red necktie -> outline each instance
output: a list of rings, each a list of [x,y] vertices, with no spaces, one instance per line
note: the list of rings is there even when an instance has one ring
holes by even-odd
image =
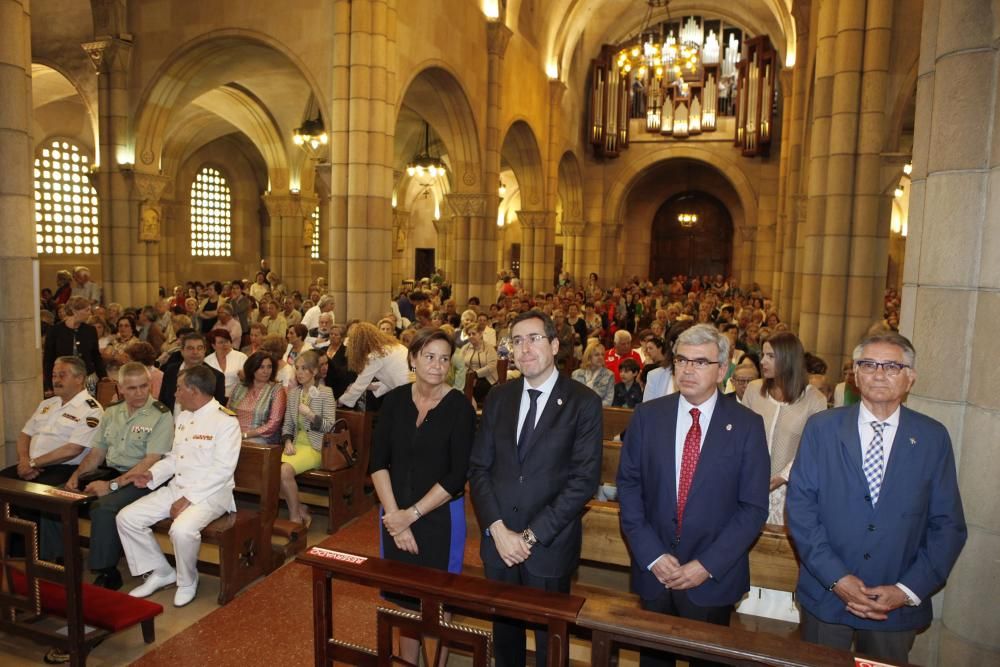
[[[683,516],[688,495],[694,476],[700,453],[701,428],[699,422],[700,411],[693,407],[690,411],[692,418],[692,424],[685,438],[680,471],[677,498],[677,531],[680,535]]]

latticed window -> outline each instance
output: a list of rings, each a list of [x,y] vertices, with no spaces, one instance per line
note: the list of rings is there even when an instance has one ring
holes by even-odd
[[[191,256],[227,257],[231,256],[231,196],[227,179],[215,168],[206,166],[199,171],[191,188]]]
[[[98,203],[96,191],[89,181],[90,159],[78,146],[63,140],[54,140],[42,148],[34,163],[35,210],[37,251],[39,255],[68,254],[97,254],[99,249],[98,236]]]
[[[318,205],[314,210],[311,217],[312,217],[313,226],[312,231],[312,243],[310,251],[310,257],[315,260],[320,260],[320,210]]]

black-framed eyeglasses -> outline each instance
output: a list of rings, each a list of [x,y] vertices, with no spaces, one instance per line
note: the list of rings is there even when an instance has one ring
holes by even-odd
[[[674,355],[673,364],[676,368],[680,369],[686,366],[690,366],[698,370],[704,370],[708,368],[712,365],[717,365],[721,362],[703,358],[689,359],[680,355]]]
[[[862,373],[868,375],[874,374],[881,368],[888,377],[893,377],[898,376],[903,369],[912,368],[907,364],[892,361],[886,362],[880,362],[868,359],[862,359],[855,362],[856,368]]]

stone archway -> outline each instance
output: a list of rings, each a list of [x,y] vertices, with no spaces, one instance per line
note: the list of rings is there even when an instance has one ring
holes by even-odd
[[[463,299],[472,294],[480,294],[486,285],[492,285],[492,262],[484,258],[492,257],[493,230],[486,216],[487,202],[482,177],[483,164],[476,121],[468,95],[456,76],[438,63],[431,63],[418,71],[404,88],[398,104],[393,140],[393,193],[396,204],[393,217],[393,276],[397,279],[414,273],[417,247],[427,248],[430,239],[434,239],[435,262],[444,270],[445,277],[454,285],[456,298]],[[407,174],[406,164],[425,150],[445,163],[448,173],[436,178],[415,178]]]
[[[660,206],[651,223],[649,270],[649,278],[654,281],[662,278],[667,283],[673,275],[682,274],[693,276],[722,274],[729,275],[732,261],[733,222],[728,209],[718,198],[697,190],[688,190],[672,196]]]

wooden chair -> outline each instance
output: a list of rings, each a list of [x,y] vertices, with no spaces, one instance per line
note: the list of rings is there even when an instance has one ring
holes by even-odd
[[[110,378],[103,378],[98,381],[95,393],[96,400],[105,408],[106,408],[121,398],[118,389],[118,385],[116,381]]]

